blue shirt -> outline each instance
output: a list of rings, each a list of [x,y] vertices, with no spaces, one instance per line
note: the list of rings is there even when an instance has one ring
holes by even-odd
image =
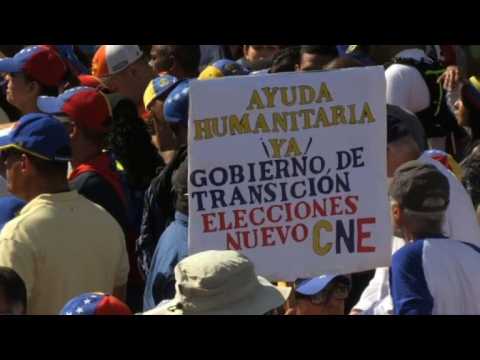
[[[391,273],[391,290],[394,307],[394,314],[399,315],[476,315],[480,314],[480,261],[480,249],[474,245],[445,238],[432,238],[414,241],[400,249],[393,255]]]
[[[175,214],[175,220],[167,228],[158,241],[153,257],[149,273],[147,277],[144,295],[144,311],[150,310],[163,300],[173,298],[175,294],[175,286],[174,269],[178,262],[188,256],[188,216],[177,211]]]
[[[5,196],[0,198],[0,231],[3,229],[4,225],[15,217],[20,211],[24,206],[26,202],[14,196]]]

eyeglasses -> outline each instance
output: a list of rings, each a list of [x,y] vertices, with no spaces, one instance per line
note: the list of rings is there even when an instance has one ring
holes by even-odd
[[[334,282],[326,287],[325,289],[318,293],[310,296],[305,296],[315,305],[321,305],[327,303],[331,299],[340,300],[344,300],[348,298],[350,290],[348,285],[340,282]]]

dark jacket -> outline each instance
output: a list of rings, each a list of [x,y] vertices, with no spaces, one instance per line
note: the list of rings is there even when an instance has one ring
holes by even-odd
[[[168,225],[174,220],[175,212],[175,196],[172,185],[172,177],[174,173],[184,160],[186,162],[187,152],[187,147],[183,146],[177,153],[172,161],[161,171],[157,177],[153,179],[149,187],[145,193],[143,214],[140,235],[137,240],[136,247],[137,262],[141,273],[147,278],[151,262],[158,240]]]

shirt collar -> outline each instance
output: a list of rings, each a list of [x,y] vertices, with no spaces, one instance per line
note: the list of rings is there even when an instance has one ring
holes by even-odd
[[[176,211],[175,214],[175,219],[185,223],[188,224],[188,215],[186,215],[178,211]]]

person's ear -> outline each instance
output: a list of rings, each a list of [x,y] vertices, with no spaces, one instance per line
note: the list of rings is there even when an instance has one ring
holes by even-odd
[[[399,228],[403,223],[404,214],[403,211],[397,203],[392,203],[391,206],[391,210],[392,226],[393,224],[395,228]]]
[[[21,172],[24,174],[28,172],[32,169],[32,164],[29,158],[26,154],[22,154],[21,156],[20,167]]]
[[[37,97],[39,96],[41,91],[41,87],[39,83],[36,81],[32,81],[28,83],[27,88],[30,94],[34,95],[33,96]]]
[[[243,54],[246,59],[248,55],[249,46],[251,45],[243,45]]]

